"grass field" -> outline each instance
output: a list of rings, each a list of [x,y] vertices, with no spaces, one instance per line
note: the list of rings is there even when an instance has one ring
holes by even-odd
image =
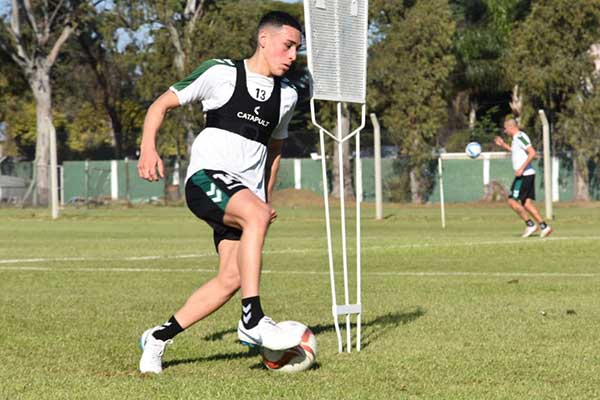
[[[339,354],[330,311],[331,304],[322,209],[316,206],[296,207],[280,205],[278,221],[272,226],[265,248],[262,300],[266,312],[277,320],[290,319],[306,322],[316,334],[319,348],[316,368],[299,374],[278,374],[264,369],[259,357],[237,343],[235,329],[240,312],[239,295],[215,314],[178,336],[165,354],[165,372],[159,376],[143,376],[136,371],[140,353],[136,343],[142,330],[165,321],[197,286],[214,273],[217,260],[208,228],[183,207],[65,209],[60,220],[50,221],[47,210],[0,209],[0,395],[1,399],[418,399],[600,399],[600,229],[600,204],[583,207],[558,205],[552,237],[520,239],[523,226],[507,207],[453,206],[447,210],[448,229],[441,230],[438,208],[385,206],[385,220],[374,222],[372,206],[363,208],[363,350],[359,353]]]

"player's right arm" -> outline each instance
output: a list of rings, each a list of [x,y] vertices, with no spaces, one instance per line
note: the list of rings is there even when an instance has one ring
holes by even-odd
[[[143,128],[143,134],[140,149],[140,157],[138,163],[138,173],[141,178],[151,181],[156,181],[159,177],[164,179],[164,168],[163,163],[156,149],[156,136],[166,114],[169,110],[177,107],[180,105],[178,97],[169,89],[156,99],[149,108],[146,115]]]
[[[501,147],[507,151],[510,152],[512,151],[511,147],[507,144],[505,142],[500,136],[496,136],[494,140],[495,144]]]

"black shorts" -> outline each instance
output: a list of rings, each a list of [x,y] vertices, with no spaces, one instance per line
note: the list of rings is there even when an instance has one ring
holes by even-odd
[[[231,197],[239,191],[247,188],[238,180],[227,173],[222,171],[210,170],[200,170],[188,179],[185,189],[187,206],[197,217],[203,220],[213,228],[213,236],[215,247],[218,253],[218,245],[223,239],[234,240],[240,240],[242,231],[224,224],[223,219],[225,209]]]
[[[509,198],[516,200],[520,200],[523,205],[527,199],[535,200],[535,174],[527,175],[528,176],[515,177],[510,189]]]

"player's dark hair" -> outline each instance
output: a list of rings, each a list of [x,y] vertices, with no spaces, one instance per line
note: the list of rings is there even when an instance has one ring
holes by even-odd
[[[266,26],[273,26],[279,28],[285,25],[292,27],[296,29],[302,33],[302,27],[298,20],[294,17],[286,12],[280,11],[271,11],[262,16],[259,22],[258,27],[258,31]]]

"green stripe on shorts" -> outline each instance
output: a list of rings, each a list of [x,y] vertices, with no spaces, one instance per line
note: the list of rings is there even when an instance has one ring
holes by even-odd
[[[517,179],[515,182],[515,184],[513,189],[512,196],[514,199],[518,199],[519,197],[520,190],[522,185],[523,179]]]
[[[211,177],[206,174],[204,170],[199,170],[190,178],[195,185],[204,191],[205,194],[224,212],[230,198],[225,192],[221,191],[211,178]]]

